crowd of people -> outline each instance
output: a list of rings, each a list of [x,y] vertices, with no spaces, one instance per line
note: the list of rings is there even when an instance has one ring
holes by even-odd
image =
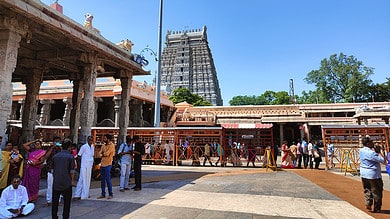
[[[227,166],[229,163],[234,166],[241,166],[245,165],[244,161],[246,161],[246,166],[256,167],[256,162],[262,162],[264,167],[267,163],[267,159],[265,153],[266,148],[270,149],[275,153],[271,154],[275,161],[277,158],[278,150],[276,146],[258,147],[254,145],[251,141],[246,141],[246,143],[235,142],[231,141],[224,147],[216,141],[201,143],[191,142],[186,139],[180,142],[176,147],[172,141],[167,140],[163,146],[159,143],[154,142],[145,144],[145,154],[143,158],[143,163],[148,164],[165,164],[172,165],[173,156],[177,156],[179,166],[183,160],[191,160],[191,165],[194,166]]]
[[[19,147],[7,141],[5,150],[2,150],[2,159],[0,171],[0,191],[1,195],[0,202],[0,218],[11,218],[31,213],[34,209],[34,203],[37,203],[40,183],[43,173],[47,172],[46,181],[47,179],[46,200],[46,206],[51,206],[52,212],[52,218],[58,218],[58,205],[63,201],[63,209],[62,218],[69,218],[70,210],[71,200],[82,200],[90,198],[89,192],[91,183],[91,176],[95,158],[95,147],[92,136],[87,136],[87,142],[77,150],[77,145],[72,143],[70,139],[62,139],[59,137],[54,137],[52,142],[46,150],[42,149],[42,140],[36,140],[24,143],[23,148],[26,153],[24,157],[19,150]],[[138,136],[127,136],[125,142],[121,144],[118,151],[116,151],[112,134],[105,134],[102,138],[103,144],[98,152],[101,159],[100,164],[101,195],[96,198],[101,199],[103,198],[112,199],[114,194],[112,189],[111,174],[112,163],[115,155],[119,155],[121,162],[120,193],[129,190],[129,177],[132,165],[135,172],[135,186],[132,188],[135,192],[141,190],[141,170],[142,158],[145,153],[145,149],[144,144],[140,143]],[[77,167],[79,174],[77,184],[74,176]],[[0,145],[2,142],[2,137],[0,137]],[[106,198],[106,186],[108,195]],[[75,187],[74,194],[72,187]]]
[[[322,161],[322,158],[319,143],[318,141],[307,141],[304,137],[301,141],[296,142],[292,140],[292,143],[289,147],[287,141],[283,141],[281,148],[281,168],[301,168],[308,169],[306,168],[315,169],[319,169],[319,166]]]
[[[112,134],[105,134],[102,138],[102,146],[96,151],[92,136],[87,136],[87,142],[77,150],[76,145],[69,140],[54,136],[52,143],[45,151],[42,147],[42,140],[36,140],[24,143],[23,148],[27,153],[25,157],[16,145],[6,141],[6,148],[2,152],[2,167],[0,171],[0,207],[0,218],[10,218],[31,213],[38,198],[39,188],[43,167],[47,173],[46,206],[52,206],[52,217],[57,218],[59,202],[63,201],[63,218],[69,218],[71,200],[84,200],[90,198],[89,194],[92,170],[97,152],[101,159],[100,164],[101,193],[98,199],[112,199],[114,195],[111,179],[111,170],[114,157],[118,156],[120,160],[120,178],[119,191],[124,192],[131,189],[138,192],[142,189],[141,178],[142,174],[141,169],[142,164],[148,162],[158,155],[167,164],[171,164],[175,147],[173,143],[166,139],[164,147],[154,141],[150,143],[141,143],[138,136],[127,136],[125,140],[116,151]],[[380,163],[387,164],[386,169],[390,176],[390,166],[387,162],[390,158],[389,154],[386,160],[384,154],[380,153],[378,143],[374,144],[368,136],[362,139],[363,147],[360,151],[360,172],[363,185],[366,208],[375,212],[381,212],[383,184]],[[246,145],[233,142],[226,149],[216,142],[206,143],[203,147],[197,146],[192,146],[187,140],[177,149],[182,157],[188,152],[192,159],[200,164],[200,157],[203,157],[203,167],[207,162],[212,166],[216,166],[221,162],[222,167],[229,161],[236,165],[241,165],[241,158],[247,158],[247,166],[251,164],[255,166],[258,150],[251,144]],[[322,159],[319,145],[317,141],[307,141],[305,138],[298,142],[292,141],[290,147],[285,140],[281,147],[281,168],[291,168],[318,169]],[[328,145],[327,150],[330,167],[333,167],[334,145]],[[130,174],[134,170],[135,185],[130,189],[129,183]],[[74,177],[76,166],[79,171],[79,177],[76,185]],[[263,164],[269,162],[264,153]],[[211,157],[218,157],[217,161],[213,164]],[[277,156],[277,150],[273,149],[274,160]],[[3,140],[0,136],[0,145]],[[75,187],[73,195],[72,187]]]

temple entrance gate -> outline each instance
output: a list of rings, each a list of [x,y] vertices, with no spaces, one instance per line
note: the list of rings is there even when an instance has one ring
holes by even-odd
[[[363,126],[359,125],[354,125],[332,126],[322,126],[322,137],[324,145],[324,149],[326,162],[326,169],[332,168],[331,164],[334,159],[340,164],[345,164],[349,162],[348,166],[356,166],[356,167],[360,165],[359,154],[359,150],[362,146],[361,142],[361,138],[367,135],[376,143],[379,143],[382,147],[382,154],[386,156],[389,151],[389,145],[390,129],[388,125],[367,125]],[[333,145],[334,149],[333,157],[331,154],[328,154],[328,147]],[[341,168],[340,166],[341,170],[345,170],[346,166]],[[351,171],[355,171],[353,168]],[[329,159],[333,159],[332,161]]]

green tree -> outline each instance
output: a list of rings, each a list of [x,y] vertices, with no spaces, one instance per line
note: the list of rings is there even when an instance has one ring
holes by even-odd
[[[319,90],[313,91],[309,90],[311,91],[305,92],[307,91],[302,91],[302,95],[301,96],[296,99],[298,99],[298,103],[305,104],[310,104],[325,103],[329,103],[329,101],[325,99],[324,100],[324,95],[322,95],[317,91]]]
[[[291,103],[291,99],[289,95],[286,91],[281,91],[277,92],[268,90],[264,92],[259,98],[265,100],[263,105],[284,105],[289,104]]]
[[[287,92],[283,91],[277,92],[271,91],[267,90],[269,91],[265,91],[262,95],[256,97],[255,95],[251,96],[236,96],[232,98],[229,102],[230,106],[239,105],[276,105],[289,104],[290,102],[290,97]]]
[[[364,102],[369,100],[371,96],[370,89],[373,81],[369,79],[369,76],[373,74],[373,68],[364,66],[362,62],[357,60],[354,56],[347,56],[342,53],[331,55],[329,59],[322,59],[320,69],[310,71],[305,79],[305,81],[310,84],[315,84],[317,88],[316,94],[321,96],[317,99],[327,102]]]
[[[257,105],[257,97],[253,95],[254,96],[236,96],[232,98],[229,102],[229,104],[233,106],[234,105]]]
[[[290,104],[291,102],[291,98],[288,93],[289,92],[284,91],[281,91],[274,93],[274,97],[275,97],[272,103],[270,104],[275,105],[283,105]]]
[[[371,87],[371,92],[373,101],[380,102],[389,102],[390,100],[390,78],[386,78],[387,80],[387,81],[381,84],[376,84]]]
[[[209,102],[205,100],[200,96],[196,94],[191,93],[189,89],[185,88],[178,88],[173,91],[171,96],[168,98],[175,104],[186,101],[186,102],[191,104],[195,106],[209,106],[213,105]]]

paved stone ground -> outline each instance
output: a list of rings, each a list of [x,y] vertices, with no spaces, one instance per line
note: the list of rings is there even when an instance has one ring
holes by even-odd
[[[260,168],[185,167],[157,166],[143,166],[143,189],[139,191],[133,191],[119,192],[118,178],[113,178],[114,190],[114,198],[110,200],[97,200],[96,198],[100,193],[99,182],[92,182],[91,198],[87,200],[72,201],[71,218],[99,218],[103,219],[128,218],[245,218],[374,218],[387,218],[390,207],[384,206],[384,213],[371,215],[360,207],[364,202],[351,203],[347,198],[343,198],[334,193],[325,185],[341,182],[351,185],[356,182],[357,188],[338,191],[343,194],[349,191],[347,197],[362,200],[362,193],[361,184],[358,177],[355,179],[329,171],[319,170],[289,170],[273,172]],[[43,207],[45,190],[41,189],[36,210],[26,218],[51,218],[51,207]],[[337,185],[331,185],[330,188],[342,188]],[[389,190],[384,196],[390,198]],[[42,181],[42,188],[46,185]],[[345,183],[342,179],[348,179]]]

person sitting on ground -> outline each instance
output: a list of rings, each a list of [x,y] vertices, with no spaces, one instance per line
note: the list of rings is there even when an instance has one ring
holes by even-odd
[[[12,218],[20,216],[25,216],[29,214],[34,210],[35,206],[33,203],[28,203],[28,196],[27,192],[26,187],[20,185],[21,181],[21,178],[18,174],[12,177],[11,184],[3,190],[0,200],[0,218]]]

